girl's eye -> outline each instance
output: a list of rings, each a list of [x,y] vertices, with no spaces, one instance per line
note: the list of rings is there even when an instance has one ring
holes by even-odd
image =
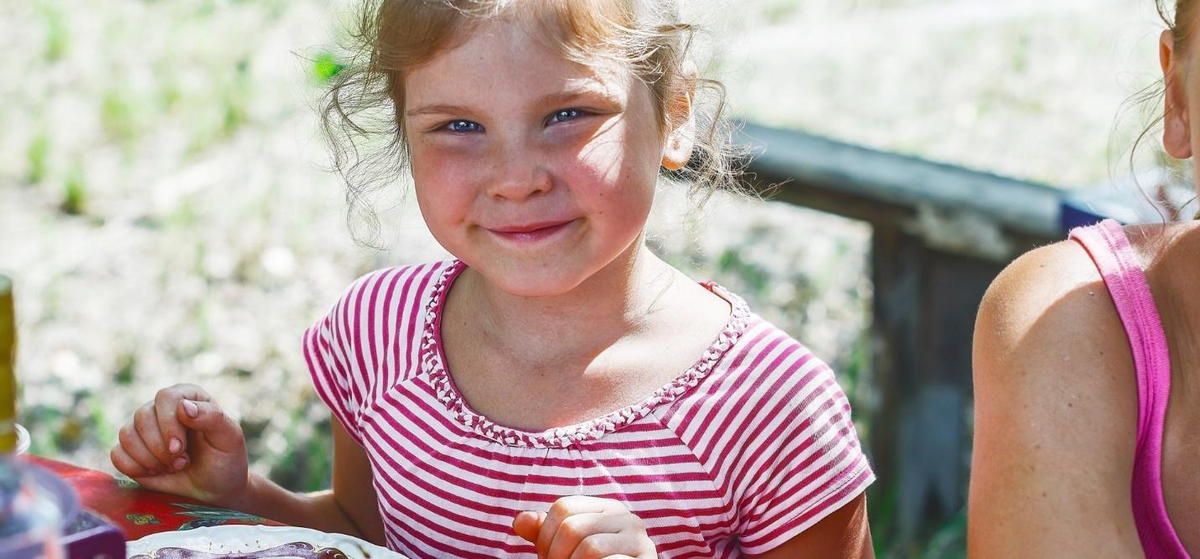
[[[548,124],[550,124],[572,120],[584,115],[584,111],[577,109],[562,109],[564,110],[559,110],[552,114],[548,120]]]
[[[448,123],[444,126],[445,130],[456,133],[470,133],[482,131],[482,126],[472,121],[464,120],[455,120]]]

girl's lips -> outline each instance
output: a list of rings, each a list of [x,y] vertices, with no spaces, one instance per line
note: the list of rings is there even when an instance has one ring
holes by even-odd
[[[547,240],[568,229],[577,220],[572,220],[554,223],[542,223],[517,226],[509,226],[487,229],[491,234],[505,241],[516,244],[523,245],[531,244]]]

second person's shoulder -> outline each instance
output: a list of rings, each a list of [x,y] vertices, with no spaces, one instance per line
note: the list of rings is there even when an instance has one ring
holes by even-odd
[[[1018,258],[1003,270],[988,289],[980,305],[975,328],[975,345],[976,359],[993,357],[1010,363],[1015,359],[1050,359],[1049,352],[1061,356],[1098,343],[1105,345],[1124,341],[1124,333],[1111,296],[1099,271],[1085,248],[1078,242],[1067,240],[1032,250]]]
[[[973,343],[973,370],[977,407],[1017,406],[1031,417],[1071,417],[1068,421],[1080,428],[1112,425],[1110,431],[1123,436],[1129,414],[1136,412],[1131,403],[1135,401],[1134,363],[1130,343],[1108,287],[1085,247],[1077,242],[1070,240],[1033,250],[1014,261],[995,280],[982,301],[976,322]],[[1075,405],[1068,416],[1060,416],[1062,402],[1080,399],[1101,404],[1093,407]]]

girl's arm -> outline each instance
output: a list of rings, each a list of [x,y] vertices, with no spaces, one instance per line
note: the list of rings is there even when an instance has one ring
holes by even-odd
[[[874,559],[874,555],[871,535],[867,518],[867,511],[865,495],[860,496],[782,545],[764,554],[756,556],[762,559],[789,559],[797,557],[822,557],[846,559]]]
[[[1130,346],[1105,285],[1083,248],[1071,241],[1035,250],[1017,260],[996,280],[985,297],[976,324],[974,348],[975,435],[969,503],[968,552],[972,558],[1009,557],[1136,557],[1142,555],[1133,519],[1130,494],[1136,432],[1137,395]]]
[[[245,500],[236,504],[234,508],[292,525],[355,536],[381,546],[386,546],[382,521],[377,506],[377,499],[372,482],[372,474],[369,461],[364,450],[353,441],[339,422],[333,420],[334,458],[332,489],[308,494],[293,493],[260,476],[251,476]]]

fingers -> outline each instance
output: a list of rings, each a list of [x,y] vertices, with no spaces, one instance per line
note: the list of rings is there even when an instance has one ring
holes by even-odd
[[[241,451],[245,445],[243,432],[239,424],[229,416],[216,404],[210,401],[193,401],[189,399],[184,399],[179,401],[175,411],[176,419],[185,426],[196,431],[204,437],[205,441],[217,451],[227,453],[236,453]]]
[[[524,539],[534,543],[539,557],[545,559],[576,559],[607,558],[651,559],[657,557],[655,545],[649,537],[643,521],[619,501],[583,496],[563,497],[555,502],[547,513],[529,511],[520,513],[513,520],[514,532]]]
[[[189,427],[177,417],[177,410],[185,399],[206,402],[211,402],[211,397],[203,389],[195,385],[179,384],[158,391],[153,401],[141,406],[136,410],[130,423],[121,428],[118,434],[119,445],[110,452],[110,457],[117,469],[126,475],[143,477],[178,471],[186,467],[190,460],[186,452]]]
[[[623,516],[599,513],[583,513],[569,516],[562,521],[555,532],[545,557],[557,559],[602,557],[618,552],[637,551],[632,549],[625,549],[625,544],[630,538],[620,533],[629,525],[628,519]]]
[[[577,514],[603,512],[605,508],[605,501],[597,498],[582,496],[569,496],[558,499],[551,507],[541,525],[535,544],[540,557],[547,557],[552,543],[561,523],[569,516]]]
[[[180,454],[186,450],[187,440],[186,428],[182,425],[176,414],[181,401],[185,400],[209,402],[213,400],[205,390],[198,386],[190,384],[177,384],[158,391],[155,396],[153,408],[165,450],[169,458],[162,463],[170,464],[175,460],[174,456]]]
[[[527,511],[519,513],[514,519],[513,524],[514,533],[520,537],[531,543],[536,543],[539,530],[543,522],[546,517],[546,513]]]
[[[654,555],[646,556],[641,555],[638,550],[632,549],[631,540],[627,535],[616,533],[596,533],[588,536],[579,543],[571,554],[561,556],[567,559],[635,559],[652,558]]]
[[[112,448],[110,452],[110,459],[116,469],[123,474],[132,478],[143,478],[158,474],[155,468],[148,468],[140,462],[132,457],[122,444]]]
[[[158,464],[158,467],[169,471],[176,469],[173,465],[177,459],[169,449],[171,445],[165,440],[161,432],[153,403],[146,403],[135,412],[133,420],[133,429],[144,446],[154,457]]]

